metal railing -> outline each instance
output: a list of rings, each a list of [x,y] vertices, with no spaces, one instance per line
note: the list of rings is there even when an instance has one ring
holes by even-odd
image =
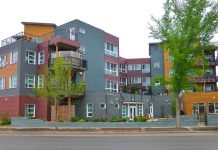
[[[16,34],[12,36],[2,40],[1,43],[1,47],[15,42],[19,40],[28,40],[34,43],[39,43],[52,39],[56,37],[61,37],[69,39],[75,41],[77,41],[77,35],[76,33],[72,33],[69,31],[61,28],[57,28],[53,31],[39,36],[30,34],[25,32],[21,32]]]

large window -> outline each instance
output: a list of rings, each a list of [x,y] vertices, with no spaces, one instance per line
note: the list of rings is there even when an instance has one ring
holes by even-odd
[[[129,65],[128,66],[128,70],[141,70],[141,64],[131,64]]]
[[[17,86],[17,75],[13,75],[9,77],[9,88],[16,88]]]
[[[124,77],[120,77],[120,86],[127,86],[127,78]]]
[[[0,55],[0,67],[5,67],[6,65],[6,55]]]
[[[143,86],[150,86],[150,77],[143,77]]]
[[[93,117],[93,104],[89,103],[89,105],[88,103],[86,107],[87,117]]]
[[[44,86],[44,75],[39,75],[38,78],[38,88],[43,88]]]
[[[142,104],[138,104],[138,114],[139,116],[143,116],[143,105]]]
[[[205,112],[205,108],[204,103],[194,103],[192,109],[193,107],[193,114],[203,114]]]
[[[127,66],[124,64],[120,64],[120,72],[125,73],[127,73]]]
[[[150,73],[150,64],[143,64],[142,67],[142,72],[145,73]]]
[[[25,77],[25,88],[35,88],[35,75],[30,75],[26,74]]]
[[[105,43],[105,54],[108,55],[116,57],[118,57],[118,47],[114,45],[109,43]]]
[[[11,52],[10,55],[10,64],[13,64],[17,63],[18,56],[18,52],[16,50],[15,52]]]
[[[71,27],[70,30],[70,39],[75,41],[76,37],[76,31],[75,27]]]
[[[0,90],[4,90],[5,88],[5,77],[1,78],[0,79]]]
[[[118,82],[114,81],[112,81],[106,80],[105,90],[109,92],[118,92]]]
[[[159,69],[160,67],[160,63],[158,62],[154,62],[154,69]]]
[[[133,78],[129,78],[129,83],[132,84],[137,83],[141,83],[141,77],[135,77]]]
[[[44,64],[45,60],[45,53],[43,52],[39,52],[38,55],[38,64]]]
[[[218,112],[218,103],[209,103],[209,113],[212,113],[217,114]]]
[[[205,90],[208,91],[214,91],[214,85],[212,85],[208,84],[207,86],[206,84]]]
[[[28,117],[35,118],[36,114],[35,116],[36,113],[35,106],[35,104],[26,104],[25,107],[25,116]]]
[[[26,51],[26,55],[25,62],[29,64],[36,64],[36,53],[31,51]]]
[[[114,64],[109,62],[105,62],[105,74],[114,76],[118,76],[118,71],[117,64]]]

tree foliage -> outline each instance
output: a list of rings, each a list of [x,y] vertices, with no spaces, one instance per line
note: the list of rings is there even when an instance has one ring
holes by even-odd
[[[52,104],[58,103],[57,104],[65,98],[69,96],[80,95],[84,93],[85,91],[85,84],[82,82],[79,83],[69,82],[69,74],[72,78],[72,75],[73,71],[71,65],[64,61],[64,59],[60,57],[56,58],[51,67],[44,70],[45,75],[44,86],[43,88],[36,88],[36,95],[42,97],[46,99]]]
[[[195,72],[193,68],[196,63],[196,59],[190,59],[191,56],[195,58],[202,57],[202,50],[214,50],[216,47],[210,42],[218,28],[218,2],[207,0],[166,0],[164,7],[164,15],[159,19],[152,18],[155,25],[154,26],[150,25],[150,36],[163,42],[162,46],[164,49],[169,51],[169,55],[173,56],[174,58],[172,61],[172,69],[174,69],[174,73],[171,78],[172,92],[178,94],[182,90],[186,89],[188,84],[188,74]]]

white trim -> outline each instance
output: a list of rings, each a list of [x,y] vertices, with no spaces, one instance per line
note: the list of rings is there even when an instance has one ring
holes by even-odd
[[[93,117],[93,104],[91,103],[87,103],[86,106],[86,117]],[[91,111],[89,111],[89,105],[91,105]],[[90,114],[92,115],[89,115]]]

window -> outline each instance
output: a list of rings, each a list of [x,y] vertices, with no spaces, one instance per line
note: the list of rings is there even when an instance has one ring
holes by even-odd
[[[26,55],[25,62],[29,64],[35,64],[36,54],[35,52],[30,51],[26,51]]]
[[[39,52],[38,55],[38,64],[44,64],[45,60],[45,53],[43,52]]]
[[[143,77],[143,86],[150,86],[150,77]]]
[[[109,43],[105,43],[105,54],[108,55],[115,57],[118,57],[118,47],[114,45]]]
[[[117,64],[114,64],[109,62],[105,62],[105,74],[114,76],[118,76],[118,71]]]
[[[127,78],[124,77],[120,77],[120,86],[127,86]]]
[[[150,73],[150,64],[143,64],[142,67],[142,72],[145,73]]]
[[[25,107],[25,117],[28,117],[35,118],[36,111],[35,110],[35,104],[26,104]]]
[[[86,110],[87,112],[87,117],[93,117],[93,104],[87,104]]]
[[[174,60],[174,57],[170,55],[168,57],[168,61],[170,62]]]
[[[115,109],[119,109],[119,104],[115,104],[114,107],[115,105]]]
[[[159,62],[155,62],[154,65],[154,69],[159,69],[160,67],[160,63]]]
[[[218,112],[218,103],[209,103],[209,113],[212,113],[217,114]]]
[[[9,88],[16,88],[17,86],[17,75],[13,75],[9,77]]]
[[[127,117],[127,106],[123,104],[122,107],[122,117]]]
[[[25,75],[25,88],[35,88],[35,75]]]
[[[206,85],[206,86],[205,90],[208,91],[214,91],[214,85]]]
[[[44,75],[39,75],[38,78],[38,88],[43,88],[44,86]]]
[[[136,83],[141,83],[141,77],[135,77],[133,78],[129,78],[129,82],[130,84],[133,83],[133,84]]]
[[[101,103],[100,106],[101,109],[105,109],[106,108],[106,104],[105,103]]]
[[[174,70],[172,69],[170,69],[169,72],[169,77],[172,77],[173,73],[174,75]]]
[[[80,45],[79,51],[80,50],[84,55],[85,53],[85,46],[84,45]]]
[[[82,34],[85,34],[85,29],[83,28],[79,28],[79,32]]]
[[[141,70],[141,64],[130,64],[132,65],[128,65],[128,70]]]
[[[109,92],[118,92],[118,82],[116,81],[112,81],[106,80],[105,90]]]
[[[0,55],[0,67],[5,67],[6,65],[6,55]]]
[[[155,86],[160,86],[160,80],[156,80],[155,82]]]
[[[143,116],[143,106],[144,105],[140,104],[138,106],[138,112],[139,116]]]
[[[4,90],[5,88],[5,77],[1,78],[0,79],[0,90]]]
[[[17,51],[15,52],[11,52],[10,55],[10,64],[14,64],[17,63],[18,56],[18,52]]]
[[[197,103],[193,104],[193,108],[192,106],[193,110],[193,114],[203,114],[205,112],[204,109],[204,103]]]
[[[213,68],[206,68],[205,71],[206,74],[209,75],[213,75]]]
[[[71,40],[75,40],[76,38],[76,31],[75,27],[71,27],[73,28],[70,28],[70,38]]]
[[[123,73],[127,73],[127,66],[124,64],[120,64],[120,71]]]

